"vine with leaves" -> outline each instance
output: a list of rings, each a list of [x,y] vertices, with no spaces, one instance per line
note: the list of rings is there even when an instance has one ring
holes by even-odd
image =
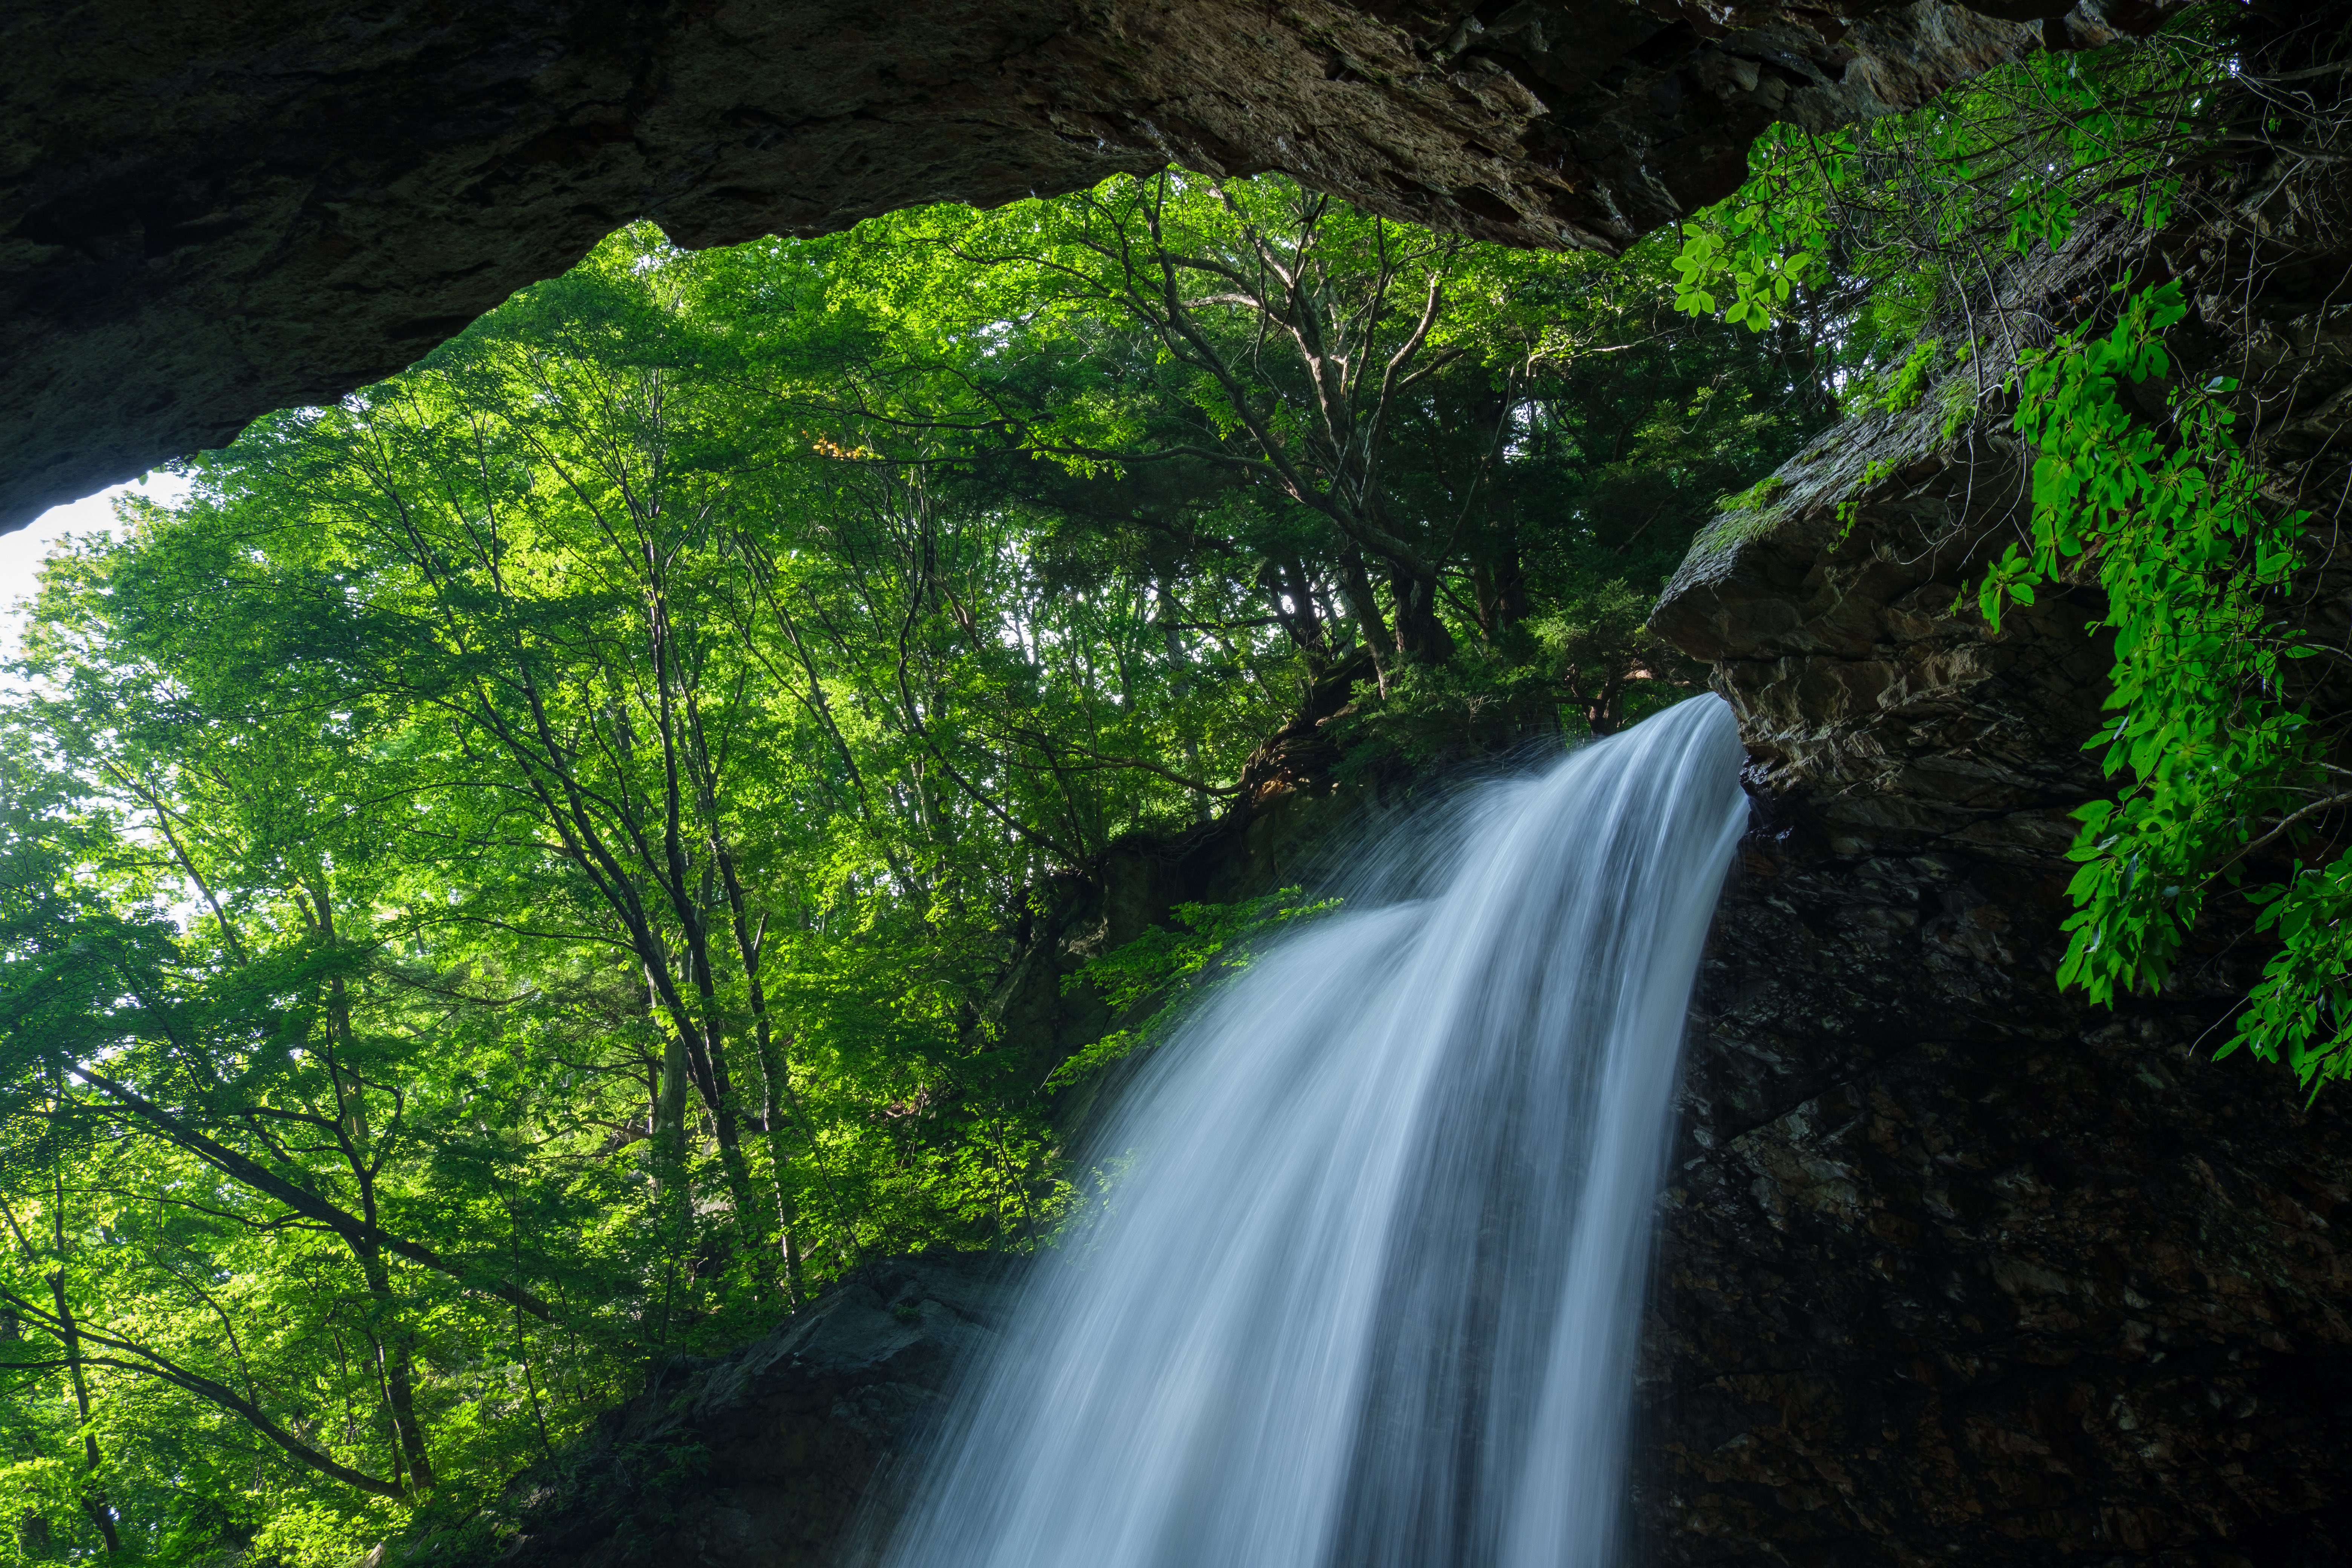
[[[1986,569],[1972,595],[1990,629],[2046,586],[2095,581],[2105,606],[2090,628],[2115,635],[2108,724],[2089,741],[2116,792],[2080,807],[2061,982],[2102,1005],[2165,984],[2214,890],[2240,887],[2278,943],[2221,1049],[2287,1063],[2310,1090],[2352,1071],[2352,849],[2246,886],[2252,858],[2273,845],[2320,846],[2326,816],[2352,801],[2293,666],[2326,651],[2293,616],[2292,585],[2312,561],[2310,512],[2264,501],[2262,473],[2241,440],[2237,379],[2189,376],[2170,334],[2191,312],[2179,279],[2126,277],[2112,285],[2112,306],[2032,347],[2000,317],[1997,272],[2063,249],[2085,215],[2104,207],[2153,232],[2226,183],[2207,174],[2250,119],[2265,128],[2262,81],[2248,73],[2224,7],[2195,12],[2149,44],[2097,58],[2048,55],[1997,74],[1966,95],[1915,114],[1824,139],[1787,129],[1759,142],[1750,184],[1691,226],[1676,262],[1679,308],[1763,330],[1838,294],[1909,298],[1917,308],[1916,335],[1860,332],[1874,351],[1847,378],[1850,412],[1895,411],[1917,403],[1942,354],[1929,320],[1959,321],[1962,363],[2004,348],[2011,426],[2032,455],[2028,505],[2016,539]],[[2136,386],[2163,389],[2159,417],[2136,412]]]

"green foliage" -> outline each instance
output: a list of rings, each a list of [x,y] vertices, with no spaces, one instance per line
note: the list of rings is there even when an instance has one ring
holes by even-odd
[[[2352,798],[2302,698],[2293,661],[2328,655],[2293,617],[2290,586],[2311,560],[2305,511],[2272,505],[2235,434],[2237,382],[2225,375],[2186,385],[2166,335],[2190,313],[2177,280],[2140,286],[2128,277],[2112,286],[2113,305],[2021,355],[2006,384],[2018,401],[2012,424],[2032,451],[2030,523],[1984,574],[1973,596],[1990,628],[2043,591],[2095,577],[2115,639],[2109,725],[2091,740],[2118,793],[2082,807],[2061,980],[2102,1004],[2165,983],[2215,888],[2242,884],[2251,857],[2273,842],[2307,843],[2315,821]],[[2241,84],[2229,7],[2205,7],[2136,49],[2030,59],[1922,110],[1837,141],[1766,139],[1750,185],[1696,225],[1678,260],[1685,310],[1714,310],[1717,292],[1733,293],[1750,325],[1819,289],[1829,316],[1842,289],[1855,327],[1846,356],[1867,406],[1901,413],[1929,395],[1944,340],[1916,336],[1897,353],[1872,321],[1881,296],[1937,302],[1909,330],[1935,316],[1967,331],[1960,363],[1984,353],[1995,303],[1962,260],[1989,251],[2021,258],[2058,249],[2095,205],[2158,228],[2191,195],[2188,172],[2230,114],[2217,106]],[[2352,853],[2247,889],[2260,928],[2279,942],[2222,1049],[2287,1062],[2309,1088],[2352,1073],[2352,986],[2346,978]],[[1948,440],[1978,408],[1978,388],[1956,374],[1937,390]]]
[[[1840,525],[1837,541],[1841,545],[1845,542],[1859,520],[1863,504],[1861,498],[1895,473],[1898,464],[1893,458],[1879,458],[1867,461],[1854,482],[1853,494],[1837,503],[1835,510]]]
[[[1797,312],[1801,290],[1828,279],[1822,258],[1834,220],[1835,203],[1847,178],[1855,133],[1843,131],[1820,141],[1789,126],[1768,129],[1751,152],[1751,178],[1736,195],[1708,210],[1688,227],[1672,264],[1677,274],[1675,309],[1695,316],[1721,313],[1726,321],[1759,333]]]
[[[1964,355],[1975,352],[1991,268],[2010,257],[2062,244],[2082,213],[2105,205],[2156,226],[2172,213],[2216,89],[2229,79],[2228,40],[2233,7],[2209,5],[2181,15],[2153,39],[2103,51],[2042,54],[1990,72],[1913,111],[1822,135],[1784,126],[1767,132],[1751,149],[1749,179],[1738,193],[1687,222],[1675,260],[1678,310],[1799,334],[1852,408],[1900,410],[1915,405],[1936,367],[1918,340],[1935,321],[1958,315]]]
[[[1947,378],[1937,390],[1937,395],[1943,415],[1939,435],[1942,440],[1948,444],[1963,430],[1978,410],[1979,400],[1979,391],[1969,378],[1955,374]],[[1964,351],[1963,364],[1969,363]]]
[[[1292,922],[1339,908],[1339,899],[1307,900],[1297,886],[1229,904],[1180,903],[1172,912],[1181,932],[1156,924],[1132,942],[1091,959],[1063,982],[1066,994],[1091,986],[1117,1016],[1127,1016],[1146,1002],[1158,1001],[1157,1007],[1142,1022],[1110,1031],[1065,1061],[1047,1079],[1048,1088],[1067,1087],[1116,1062],[1165,1041],[1188,1018],[1250,967],[1265,938]]]
[[[1937,369],[1943,341],[1936,336],[1921,340],[1887,379],[1885,388],[1874,400],[1877,407],[1886,413],[1903,413],[1917,405],[1924,398]]]
[[[2254,825],[2305,812],[2303,801],[2334,795],[2305,712],[2286,697],[2285,662],[2317,651],[2283,613],[2282,594],[2303,562],[2300,541],[2308,514],[2263,507],[2258,479],[2233,438],[2229,377],[2169,391],[2165,432],[2135,417],[2119,395],[2123,384],[2165,381],[2174,369],[2162,335],[2189,311],[2177,282],[2128,290],[2120,314],[2107,332],[2072,331],[2021,367],[2018,428],[2034,446],[2031,550],[2012,543],[1979,588],[1979,606],[1997,629],[2004,599],[2025,604],[2078,558],[2094,552],[2116,640],[2111,728],[2097,738],[2106,773],[2133,780],[2116,797],[2081,807],[2070,940],[2059,974],[2099,1001],[2162,983],[2215,881],[2237,883]],[[2345,1072],[2346,1017],[2336,1011],[2327,961],[2336,943],[2329,876],[2297,870],[2293,880],[2251,892],[2283,942],[2226,1047],[2288,1060],[2306,1084]]]
[[[917,210],[837,237],[687,255],[635,226],[403,373],[328,407],[281,412],[184,466],[194,495],[54,558],[0,729],[0,1303],[2,1508],[28,1522],[23,1555],[138,1554],[163,1563],[339,1563],[404,1531],[436,1562],[491,1549],[487,1500],[525,1466],[542,1465],[666,1357],[737,1344],[866,1255],[929,1247],[1024,1247],[1053,1234],[1074,1194],[1033,1041],[990,1021],[1013,916],[1132,834],[1187,830],[1236,792],[1244,763],[1308,694],[1370,669],[1336,723],[1361,768],[1493,752],[1536,733],[1612,730],[1696,687],[1640,622],[1712,494],[1750,482],[1832,412],[1782,341],[1675,314],[1662,247],[1623,263],[1500,251],[1391,224],[1276,180],[1238,185],[1174,173],[990,212]],[[1160,1037],[1279,928],[1328,906],[1297,891],[1203,909],[1087,970],[1129,1024],[1054,1074],[1058,1087]]]
[[[1647,630],[1647,616],[1657,595],[1617,578],[1570,598],[1530,626],[1553,685],[1567,695],[1561,712],[1570,731],[1598,735],[1616,732],[1681,700],[1685,689],[1703,686],[1706,669]]]
[[[1776,473],[1766,477],[1746,489],[1720,498],[1718,509],[1725,511],[1760,510],[1769,506],[1789,487],[1785,478]]]
[[[1540,621],[1522,626],[1511,650],[1468,649],[1442,666],[1411,665],[1397,672],[1382,700],[1345,710],[1323,726],[1323,733],[1340,746],[1343,754],[1336,774],[1350,782],[1393,783],[1423,772],[1496,754],[1531,734],[1556,727],[1567,717],[1566,685],[1541,658]]]

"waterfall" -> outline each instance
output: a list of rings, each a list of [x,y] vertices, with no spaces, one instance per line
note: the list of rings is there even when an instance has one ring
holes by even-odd
[[[1032,1276],[997,1350],[968,1376],[918,1474],[883,1561],[903,1568],[1607,1568],[1622,1511],[1634,1344],[1685,1011],[1705,933],[1744,814],[1737,729],[1726,704],[1697,698],[1524,778],[1482,786],[1440,849],[1425,896],[1328,916],[1277,944],[1148,1061],[1096,1143],[1096,1159],[1116,1173],[1096,1211]]]

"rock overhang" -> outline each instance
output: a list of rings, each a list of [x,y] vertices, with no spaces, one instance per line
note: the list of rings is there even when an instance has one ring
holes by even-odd
[[[1716,5],[1704,0],[918,0],[887,8],[831,0],[547,0],[524,7],[389,0],[362,13],[328,0],[196,0],[161,11],[90,0],[26,0],[0,21],[12,69],[0,89],[0,523],[5,531],[56,503],[231,436],[268,409],[327,400],[404,367],[519,288],[564,269],[613,228],[648,216],[688,247],[831,231],[893,207],[950,198],[988,205],[1173,163],[1234,175],[1278,171],[1391,215],[1510,244],[1612,249],[1737,185],[1752,137],[1777,118],[1823,126],[1901,108],[2030,49],[2093,44],[2153,25],[2155,6],[2022,1]]]

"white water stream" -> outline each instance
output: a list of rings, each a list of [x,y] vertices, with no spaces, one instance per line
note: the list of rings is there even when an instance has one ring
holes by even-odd
[[[1745,811],[1736,726],[1725,703],[1693,700],[1523,779],[1485,786],[1455,826],[1428,897],[1328,916],[1281,943],[1155,1056],[1129,1087],[1097,1146],[1119,1170],[1099,1217],[1035,1270],[999,1349],[966,1380],[883,1561],[905,1568],[1608,1568],[1622,1510],[1633,1352],[1684,1020],[1702,942]]]

